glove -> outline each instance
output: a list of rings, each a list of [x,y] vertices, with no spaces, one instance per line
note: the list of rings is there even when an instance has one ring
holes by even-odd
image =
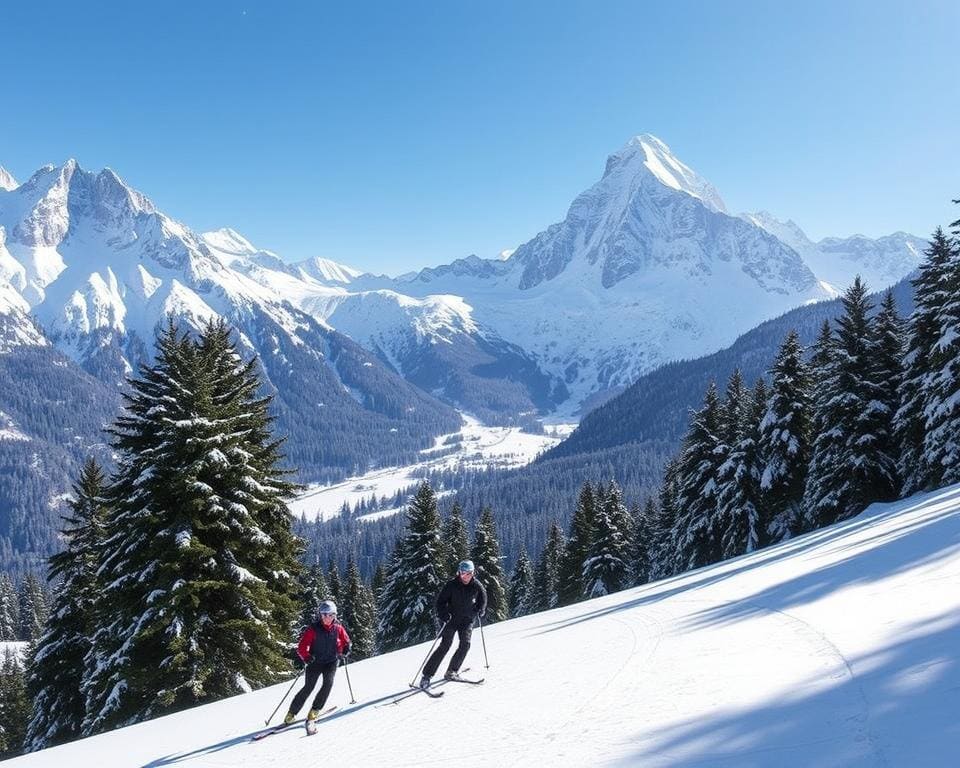
[[[311,654],[307,654],[307,656],[303,658],[304,663],[308,665],[314,662],[315,661],[315,657]]]
[[[352,643],[347,643],[342,653],[343,658],[344,657],[349,656],[352,650]]]
[[[478,616],[482,619],[485,618],[486,611],[484,609],[483,611],[479,612]]]
[[[438,614],[438,618],[441,623],[445,623],[449,622],[451,618],[451,614],[447,613]]]

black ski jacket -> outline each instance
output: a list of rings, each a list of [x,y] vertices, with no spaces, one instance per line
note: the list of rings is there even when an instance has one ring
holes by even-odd
[[[487,604],[487,597],[485,588],[475,577],[465,586],[458,576],[447,582],[441,590],[436,600],[436,610],[438,618],[443,622],[449,614],[451,623],[458,625],[472,623],[476,616],[485,612]]]

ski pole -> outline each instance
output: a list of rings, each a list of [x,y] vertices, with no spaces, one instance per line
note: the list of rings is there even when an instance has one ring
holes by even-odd
[[[346,656],[343,656],[343,662],[344,670],[346,677],[351,697],[350,704],[355,704],[356,702],[352,688],[348,668],[348,664]]]
[[[489,664],[487,655],[487,651],[485,643],[485,639],[483,629],[482,617],[478,614],[477,618],[478,618],[479,625],[481,637],[485,660],[485,668],[489,670]]]
[[[280,708],[280,707],[298,681],[303,672],[303,667],[301,669],[288,690],[286,692],[283,697],[278,704],[276,708],[267,719],[264,724],[268,726],[270,722]]]
[[[417,671],[411,684],[411,686],[415,686],[417,681],[417,675],[419,675],[433,651],[433,649],[437,642],[440,638],[449,620],[443,623],[426,656],[419,666]]]

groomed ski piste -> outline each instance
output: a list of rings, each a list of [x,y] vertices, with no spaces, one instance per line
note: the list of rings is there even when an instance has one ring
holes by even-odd
[[[956,766],[960,727],[960,485],[889,504],[872,506],[858,517],[775,547],[639,588],[484,628],[489,669],[478,631],[466,663],[484,685],[440,684],[441,700],[415,693],[394,706],[387,703],[406,692],[429,643],[349,665],[356,704],[352,705],[342,668],[328,704],[339,706],[310,737],[301,726],[256,742],[249,741],[289,687],[287,683],[12,760],[10,766],[290,767],[330,758],[345,766],[491,765],[506,766],[902,766]]]

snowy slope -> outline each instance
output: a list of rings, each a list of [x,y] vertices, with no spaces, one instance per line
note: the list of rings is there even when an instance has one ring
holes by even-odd
[[[469,765],[752,766],[909,766],[913,768],[954,765],[960,736],[960,668],[957,657],[960,628],[960,485],[893,504],[873,506],[860,517],[773,548],[648,586],[486,628],[487,670],[479,632],[467,661],[472,674],[487,676],[482,688],[447,683],[442,701],[416,694],[393,707],[386,703],[405,688],[427,651],[426,644],[350,666],[350,676],[357,703],[351,706],[345,675],[339,674],[330,700],[341,707],[312,739],[297,728],[253,744],[248,741],[289,687],[278,686],[11,761],[10,766],[247,766],[251,768],[305,765],[330,754],[340,765],[377,766]]]

